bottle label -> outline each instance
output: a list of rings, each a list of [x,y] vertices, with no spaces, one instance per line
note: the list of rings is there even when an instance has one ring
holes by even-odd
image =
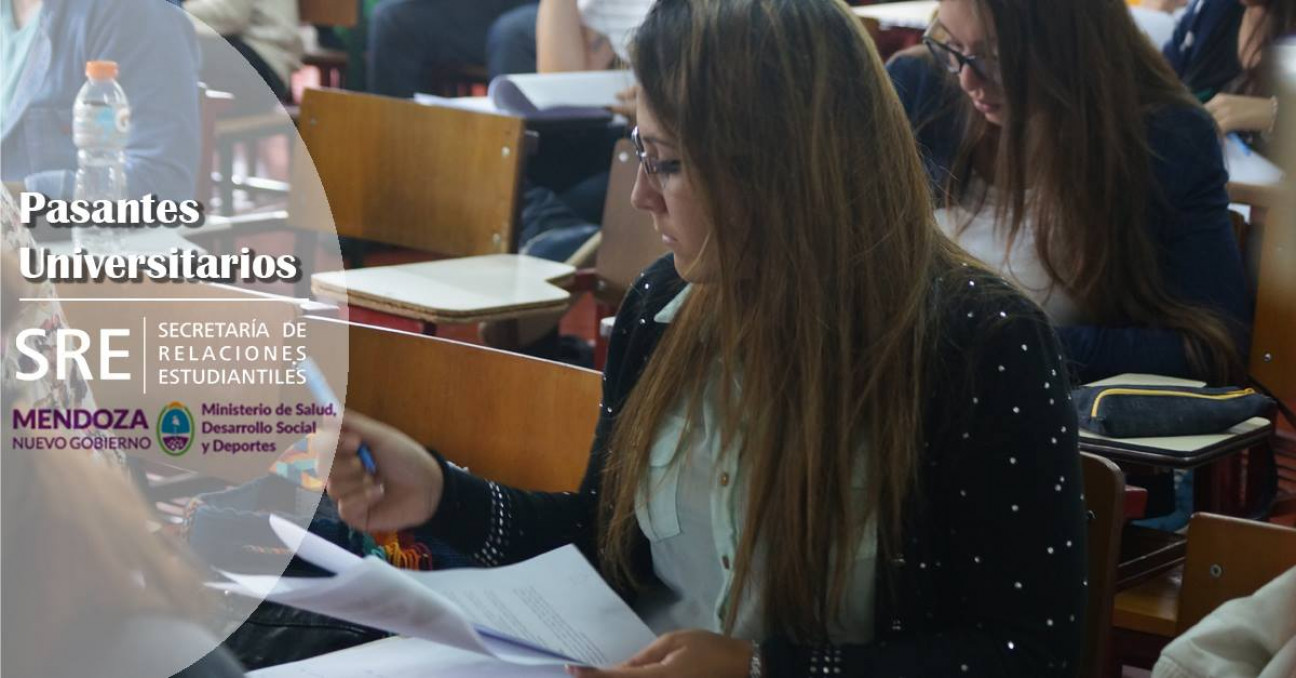
[[[115,124],[117,132],[122,135],[126,135],[129,133],[131,121],[131,108],[123,107],[116,112],[115,119]]]
[[[74,135],[76,144],[79,148],[111,146],[124,146],[130,131],[131,121],[131,112],[129,107],[114,108],[110,106],[90,104],[77,114],[74,126]]]

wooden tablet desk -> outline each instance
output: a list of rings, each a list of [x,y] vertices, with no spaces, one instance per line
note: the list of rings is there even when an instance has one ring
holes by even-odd
[[[1156,438],[1134,438],[1116,439],[1103,437],[1080,429],[1079,450],[1106,457],[1116,462],[1179,470],[1202,469],[1194,483],[1197,489],[1196,509],[1222,513],[1235,513],[1245,510],[1237,500],[1241,487],[1247,483],[1246,496],[1252,496],[1251,474],[1241,479],[1241,461],[1239,453],[1266,443],[1273,434],[1275,426],[1270,419],[1258,417],[1245,421],[1221,434]],[[1144,385],[1201,386],[1202,382],[1152,375],[1126,374],[1099,381],[1095,385],[1139,384]]]
[[[312,292],[319,296],[363,308],[430,323],[473,323],[517,318],[564,310],[571,294],[561,286],[575,277],[575,267],[523,255],[487,255],[409,264],[319,273],[312,276]]]
[[[1202,466],[1260,443],[1273,432],[1274,425],[1271,420],[1256,416],[1220,434],[1150,438],[1109,438],[1081,429],[1079,444],[1080,450],[1104,456],[1115,461],[1186,470]],[[1204,382],[1155,375],[1125,374],[1095,382],[1090,385],[1148,385],[1198,387]]]
[[[1080,434],[1080,449],[1118,461],[1185,470],[1199,467],[1263,442],[1273,432],[1274,424],[1268,418],[1255,417],[1220,434],[1158,438],[1141,438],[1111,439],[1082,430]]]

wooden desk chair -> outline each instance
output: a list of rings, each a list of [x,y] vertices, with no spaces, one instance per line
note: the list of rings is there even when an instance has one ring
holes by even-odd
[[[317,273],[311,277],[312,291],[318,296],[400,318],[421,321],[424,332],[437,324],[467,324],[513,320],[536,316],[548,316],[565,311],[572,294],[565,288],[577,271],[570,265],[522,255],[495,254],[416,263]]]
[[[291,225],[299,229],[381,243],[454,257],[514,252],[524,160],[524,122],[519,118],[417,104],[411,101],[335,90],[308,90],[302,100],[300,127],[302,142],[295,151],[293,191],[288,202]]]
[[[1183,567],[1117,595],[1114,620],[1116,627],[1127,630],[1118,635],[1120,651],[1129,663],[1147,668],[1154,663],[1161,650],[1170,640],[1193,626],[1207,614],[1227,600],[1248,595],[1296,564],[1296,529],[1215,514],[1199,513],[1193,516],[1188,529],[1187,555]]]
[[[329,298],[395,316],[436,323],[472,323],[526,316],[564,307],[570,294],[557,287],[575,272],[571,267],[525,257],[500,257],[515,250],[524,160],[525,122],[517,118],[333,90],[309,90],[302,101],[301,133],[305,148],[300,148],[294,168],[308,174],[312,159],[319,181],[316,185],[309,174],[297,181],[288,209],[294,227],[372,242],[383,243],[458,259],[318,274],[311,280],[314,291]]]
[[[1182,587],[1177,611],[1176,632],[1182,633],[1193,626],[1224,602],[1249,595],[1296,564],[1296,529],[1230,517],[1201,513],[1194,515],[1189,528],[1188,552],[1182,576]]]
[[[299,17],[302,24],[321,27],[356,29],[360,22],[359,0],[298,0]],[[350,60],[346,51],[319,47],[317,44],[305,53],[302,60],[303,65],[320,70],[320,83],[328,87],[343,88],[345,83],[345,76]]]
[[[213,195],[213,166],[217,153],[216,125],[218,121],[233,104],[233,96],[229,93],[213,90],[200,83],[199,88],[201,143],[195,191],[195,197],[205,205],[209,204],[210,200]]]
[[[1296,428],[1296,420],[1291,420],[1290,410],[1296,409],[1296,198],[1293,194],[1296,178],[1289,170],[1285,182],[1285,190],[1277,192],[1276,200],[1253,236],[1259,238],[1259,265],[1249,371],[1254,381],[1286,406],[1289,427]],[[1289,445],[1277,445],[1275,449],[1273,478],[1278,486],[1271,510],[1274,515],[1296,515],[1296,450]],[[1287,167],[1296,167],[1296,135],[1284,134],[1280,156],[1286,160]],[[1284,105],[1296,108],[1296,82],[1286,82],[1283,93]]]
[[[1121,530],[1125,520],[1125,486],[1123,473],[1115,463],[1096,455],[1081,454],[1085,504],[1088,517],[1088,586],[1087,622],[1084,661],[1080,675],[1089,678],[1102,678],[1107,667],[1106,661],[1111,630],[1111,622]]]
[[[346,407],[387,422],[480,476],[521,488],[554,491],[575,491],[583,476],[597,419],[602,381],[598,372],[443,339],[325,319],[308,318],[310,335],[325,340],[339,332],[349,333],[349,361]]]

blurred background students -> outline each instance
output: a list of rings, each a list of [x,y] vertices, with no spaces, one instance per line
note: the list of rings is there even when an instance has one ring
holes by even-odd
[[[1193,0],[1178,24],[1171,40],[1164,47],[1163,54],[1191,92],[1206,105],[1223,132],[1246,132],[1248,142],[1256,143],[1273,131],[1277,118],[1278,106],[1269,74],[1266,53],[1275,40],[1296,30],[1296,0]]]
[[[209,87],[234,94],[236,109],[256,110],[264,107],[265,92],[256,88],[256,81],[248,77],[244,68],[231,69],[229,54],[219,42],[225,42],[247,61],[277,101],[288,100],[291,75],[300,65],[302,51],[297,0],[187,0],[183,6],[192,18],[201,40],[203,52],[203,80]]]
[[[86,62],[94,60],[115,61],[119,68],[118,80],[130,100],[133,124],[125,152],[128,193],[132,198],[154,193],[160,198],[179,200],[193,198],[200,145],[199,107],[197,91],[199,58],[192,26],[182,10],[163,0],[0,0],[0,44],[5,52],[0,67],[0,174],[5,182],[22,182],[25,188],[55,198],[70,198],[73,194],[77,156],[71,132],[74,99],[86,80]]]
[[[504,12],[536,0],[383,0],[374,9],[369,21],[369,54],[367,83],[373,93],[407,99],[420,90],[425,74],[434,69],[464,65],[484,66],[486,62],[486,34],[492,23]]]
[[[889,69],[916,131],[938,199],[941,227],[967,250],[1026,290],[1056,323],[1074,374],[1083,382],[1129,372],[1195,377],[1222,385],[1239,376],[1250,317],[1239,250],[1227,212],[1226,173],[1214,125],[1135,26],[1124,4],[1081,0],[943,0],[923,47],[900,55]]]

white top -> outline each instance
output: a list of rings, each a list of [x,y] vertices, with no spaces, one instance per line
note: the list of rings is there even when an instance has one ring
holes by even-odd
[[[997,190],[974,178],[968,190],[971,195],[977,195],[983,190],[987,190],[985,203],[976,215],[961,207],[937,210],[936,218],[941,230],[968,252],[1017,286],[1045,311],[1055,326],[1070,326],[1087,324],[1085,315],[1074,299],[1051,278],[1037,254],[1032,224],[1028,222],[1014,244],[1012,251],[1008,251],[1007,229],[996,224],[996,206],[1000,199]],[[960,234],[958,229],[966,223],[966,227]]]
[[[1249,597],[1236,599],[1226,602],[1166,647],[1152,673],[1153,678],[1289,678],[1296,674],[1296,616],[1291,613],[1296,596],[1296,568],[1292,568]]]
[[[733,568],[746,509],[746,484],[734,454],[719,455],[720,443],[717,374],[711,375],[691,434],[683,440],[686,416],[682,400],[668,412],[650,450],[650,467],[646,486],[641,490],[636,510],[639,525],[650,540],[654,571],[665,586],[644,595],[635,610],[656,634],[693,627],[720,633],[728,609],[726,603],[733,581]],[[833,643],[866,643],[872,640],[877,550],[876,523],[870,522],[859,547],[848,587],[847,606],[840,622],[828,630]],[[738,639],[762,641],[768,636],[756,605],[750,603],[763,587],[758,563],[747,587],[733,634]],[[670,323],[693,288],[688,286],[654,318],[658,323]],[[857,472],[852,486],[862,492],[863,476]]]
[[[198,34],[230,36],[237,36],[256,52],[275,72],[285,84],[290,84],[292,72],[299,67],[303,48],[299,28],[298,0],[187,0],[182,7],[190,14]]]
[[[630,40],[635,30],[642,24],[653,4],[653,0],[578,0],[578,7],[584,25],[591,30],[606,37],[617,56],[625,63],[629,63],[628,49]]]

